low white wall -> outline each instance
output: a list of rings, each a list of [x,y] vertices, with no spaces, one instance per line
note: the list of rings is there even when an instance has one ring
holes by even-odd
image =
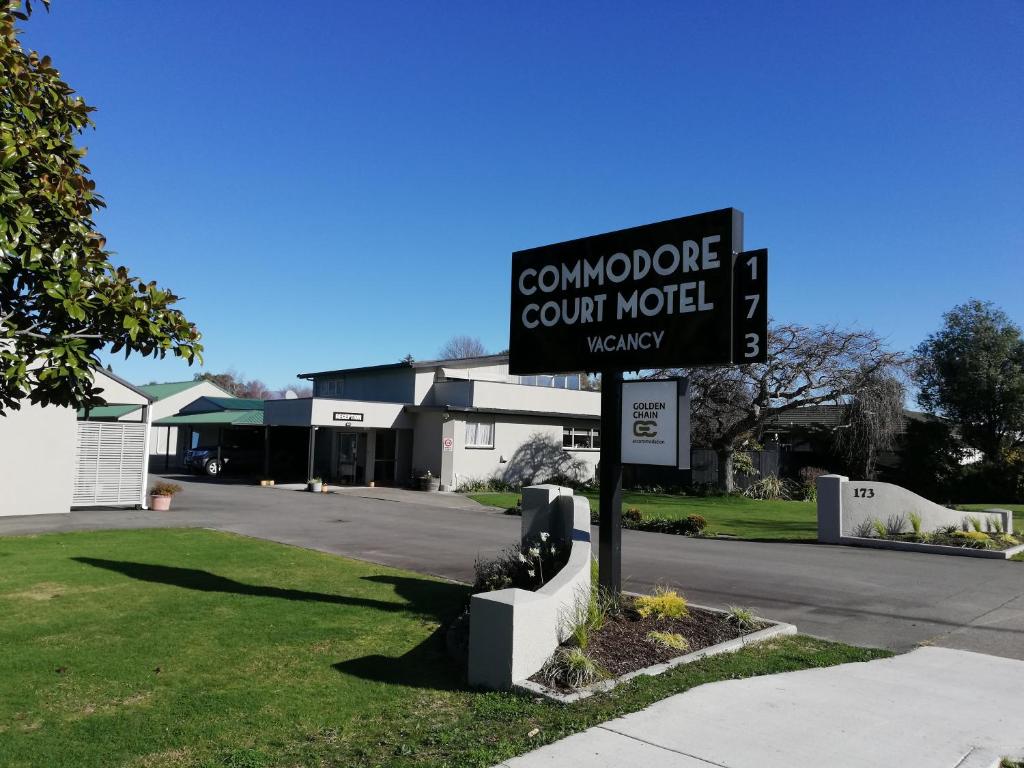
[[[567,563],[555,577],[536,592],[517,589],[508,589],[474,595],[471,600],[469,661],[468,678],[470,685],[491,689],[506,690],[537,672],[572,630],[572,622],[580,605],[589,598],[591,579],[590,507],[586,498],[574,496],[571,489],[548,485],[525,487],[523,496],[522,538],[548,531],[554,540],[565,539],[571,541],[571,552]]]
[[[953,510],[930,501],[902,487],[888,483],[868,481],[851,481],[842,475],[823,475],[817,481],[818,540],[827,543],[838,543],[842,537],[852,536],[858,525],[868,520],[881,520],[884,524],[891,515],[903,515],[905,519],[904,532],[911,531],[909,516],[914,512],[922,517],[922,532],[931,532],[940,526],[955,525],[963,528],[967,518],[973,516],[980,518],[984,529],[991,521],[1000,520],[1005,531],[1013,532],[1013,514],[1009,510],[967,511]]]

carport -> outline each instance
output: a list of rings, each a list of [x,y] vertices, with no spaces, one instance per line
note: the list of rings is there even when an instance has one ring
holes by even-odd
[[[153,426],[187,427],[186,448],[195,448],[199,446],[217,446],[216,460],[220,463],[223,459],[221,452],[226,440],[233,438],[249,443],[254,442],[254,434],[259,433],[255,441],[262,445],[264,467],[269,459],[269,446],[267,429],[264,425],[263,400],[228,397],[212,397],[204,396],[197,399],[183,408],[176,414],[157,420]]]

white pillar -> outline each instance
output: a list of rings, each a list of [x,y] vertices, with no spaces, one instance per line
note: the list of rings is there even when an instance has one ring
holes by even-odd
[[[839,543],[842,533],[842,484],[849,481],[849,477],[833,474],[819,476],[816,481],[817,517],[818,541],[825,543]]]
[[[365,476],[364,480],[367,485],[374,481],[376,438],[377,430],[372,429],[368,430],[366,443]]]

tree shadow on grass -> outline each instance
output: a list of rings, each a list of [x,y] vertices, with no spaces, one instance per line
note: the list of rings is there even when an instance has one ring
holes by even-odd
[[[416,610],[439,622],[440,626],[425,640],[400,657],[392,657],[375,654],[337,663],[331,666],[339,673],[363,679],[389,684],[437,690],[462,690],[466,688],[465,671],[447,652],[446,636],[449,623],[459,615],[470,594],[470,589],[464,585],[395,576],[380,575],[363,577],[367,581],[393,585],[397,594],[409,601],[410,610]]]
[[[137,580],[198,591],[362,607],[394,613],[405,613],[441,624],[428,638],[400,657],[390,657],[376,654],[333,664],[333,668],[340,673],[384,683],[440,690],[464,689],[464,674],[447,654],[445,639],[448,623],[461,613],[470,593],[469,588],[460,584],[424,578],[384,575],[364,576],[361,580],[392,586],[396,595],[406,602],[397,603],[369,598],[248,584],[198,569],[76,556],[75,561],[121,574]]]
[[[440,620],[457,612],[465,598],[466,588],[452,583],[396,576],[372,576],[363,579],[395,585],[395,593],[409,601],[403,604],[363,597],[248,584],[198,569],[87,557],[73,557],[74,561],[95,567],[113,571],[137,580],[199,591],[259,597],[267,597],[302,602],[314,602],[363,607],[390,612],[403,612],[423,615]]]

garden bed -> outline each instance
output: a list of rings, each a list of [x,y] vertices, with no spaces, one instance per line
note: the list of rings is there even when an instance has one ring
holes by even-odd
[[[943,543],[943,539],[931,538],[925,542],[908,535],[888,537],[871,537],[841,536],[838,542],[843,545],[866,547],[904,551],[912,551],[936,554],[994,559],[1013,559],[1024,552],[1024,544],[999,543],[990,547],[978,547],[959,543]]]
[[[568,703],[608,690],[639,675],[657,675],[675,667],[709,656],[736,651],[750,644],[785,634],[796,634],[794,625],[773,622],[754,616],[748,616],[748,623],[738,625],[733,619],[734,613],[689,605],[685,616],[671,617],[642,616],[635,610],[635,596],[624,596],[623,603],[614,615],[609,615],[601,627],[590,630],[586,644],[586,654],[601,671],[601,679],[588,685],[574,688],[553,678],[544,669],[516,685],[520,690]],[[674,647],[651,640],[652,633],[683,638],[684,647]],[[566,642],[560,650],[573,648],[577,643],[575,639]]]

